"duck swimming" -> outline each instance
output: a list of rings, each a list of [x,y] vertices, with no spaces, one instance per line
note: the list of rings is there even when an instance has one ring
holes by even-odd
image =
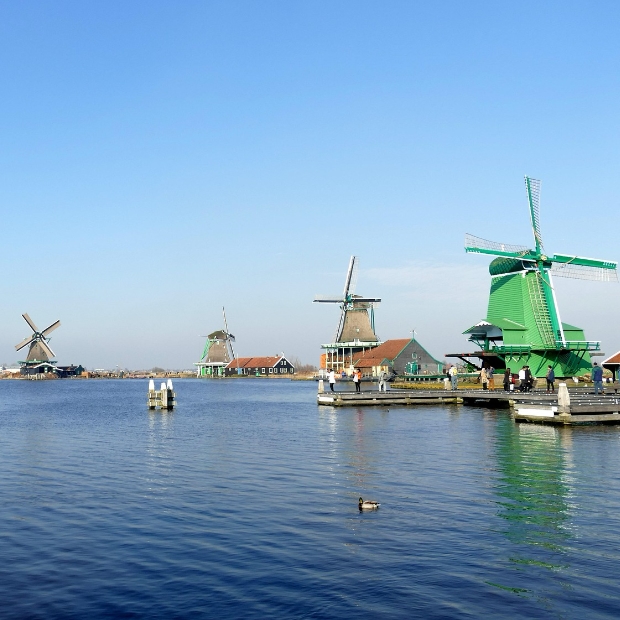
[[[368,510],[377,509],[380,505],[380,503],[376,501],[370,500],[365,500],[364,501],[362,497],[360,497],[358,503],[359,510]]]

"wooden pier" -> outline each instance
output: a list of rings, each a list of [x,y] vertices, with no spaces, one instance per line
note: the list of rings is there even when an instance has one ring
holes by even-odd
[[[329,391],[317,393],[317,404],[322,406],[343,407],[380,406],[399,405],[410,406],[432,404],[458,404],[466,406],[488,406],[496,408],[512,408],[515,422],[533,422],[545,424],[573,425],[578,424],[620,424],[620,394],[612,393],[601,395],[594,395],[583,389],[568,390],[564,387],[564,396],[535,391],[530,393],[508,392],[501,390],[413,390],[365,391],[357,393],[353,391]]]

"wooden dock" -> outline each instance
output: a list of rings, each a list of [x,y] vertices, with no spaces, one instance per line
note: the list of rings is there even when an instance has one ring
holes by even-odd
[[[458,404],[466,406],[483,406],[511,408],[516,422],[533,422],[547,424],[573,425],[578,424],[620,424],[620,394],[611,393],[596,396],[583,389],[570,390],[568,402],[558,403],[558,395],[535,391],[530,393],[475,390],[416,390],[365,391],[358,393],[351,391],[329,391],[317,394],[317,404],[322,406],[341,407],[381,406],[398,405],[410,406],[432,404]]]

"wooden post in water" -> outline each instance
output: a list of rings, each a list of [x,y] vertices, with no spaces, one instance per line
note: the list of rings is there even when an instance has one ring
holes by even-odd
[[[563,383],[559,383],[558,392],[558,415],[570,415],[570,397],[566,382],[561,382]]]
[[[173,389],[172,380],[168,379],[167,384],[162,382],[159,390],[155,390],[154,380],[149,380],[148,407],[150,409],[160,408],[169,410],[173,409],[176,403],[176,395]]]

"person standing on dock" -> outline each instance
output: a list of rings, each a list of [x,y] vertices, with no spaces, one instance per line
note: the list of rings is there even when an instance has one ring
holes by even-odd
[[[380,374],[379,383],[379,389],[380,393],[381,391],[386,392],[387,390],[387,382],[388,376],[384,369]]]
[[[524,366],[519,370],[518,374],[519,384],[519,389],[522,393],[526,391],[526,377],[525,366]]]
[[[332,368],[328,374],[328,379],[331,391],[334,392],[335,380],[336,382],[335,373],[335,372]]]
[[[487,371],[485,367],[482,367],[480,371],[480,379],[482,386],[482,390],[487,390],[488,379],[487,375]]]
[[[603,378],[603,370],[599,365],[594,361],[592,373],[592,378],[594,385],[594,395],[603,394],[603,386],[602,382]]]
[[[488,385],[489,390],[494,390],[494,368],[490,365],[487,371]]]
[[[548,370],[546,376],[546,381],[547,393],[554,393],[554,387],[555,375],[552,366],[548,365]]]
[[[358,369],[354,369],[353,374],[353,381],[355,386],[355,390],[358,394],[360,392],[361,384],[360,386],[361,380],[361,373]]]
[[[511,377],[511,370],[507,367],[503,376],[503,385],[504,391],[508,392],[510,391]]]
[[[526,364],[525,369],[525,392],[530,392],[532,391],[533,383],[533,377],[530,368]]]
[[[449,374],[451,381],[451,388],[453,391],[458,389],[458,371],[456,365],[453,365],[449,370]]]

